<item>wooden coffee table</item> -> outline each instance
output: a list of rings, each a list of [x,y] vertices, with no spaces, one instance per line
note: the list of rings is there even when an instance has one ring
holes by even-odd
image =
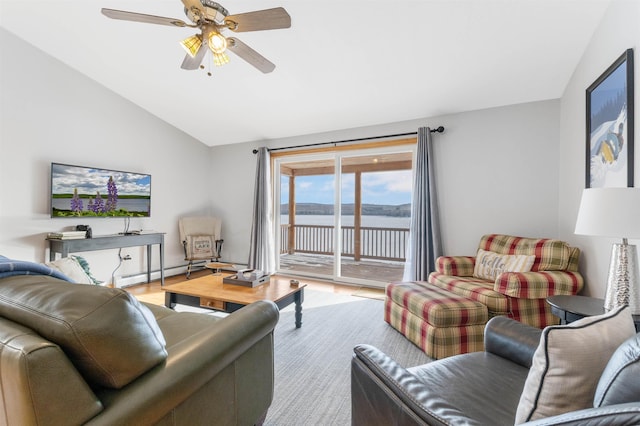
[[[304,299],[304,288],[306,284],[301,283],[296,287],[290,285],[289,279],[273,277],[268,282],[254,288],[223,283],[223,274],[217,275],[211,274],[206,276],[167,286],[162,288],[165,292],[165,307],[174,308],[176,304],[212,309],[229,313],[233,312],[251,303],[261,300],[271,300],[281,309],[295,302],[295,322],[296,328],[300,328],[302,324],[302,303]]]

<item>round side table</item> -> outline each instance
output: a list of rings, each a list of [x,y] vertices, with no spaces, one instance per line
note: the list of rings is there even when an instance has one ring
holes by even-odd
[[[585,317],[603,314],[605,313],[604,307],[604,300],[602,299],[583,296],[559,295],[548,297],[546,300],[550,306],[553,314],[561,319],[561,324],[568,324]],[[637,332],[640,331],[640,315],[632,315]]]

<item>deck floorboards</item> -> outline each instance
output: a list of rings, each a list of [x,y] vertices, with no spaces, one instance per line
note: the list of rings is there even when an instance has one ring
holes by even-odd
[[[348,258],[342,258],[342,276],[349,278],[354,278],[367,280],[385,284],[389,282],[398,281],[402,281],[404,266],[404,262],[380,261],[365,259],[358,261]],[[322,275],[328,277],[333,276],[333,270],[334,260],[333,256],[295,253],[291,255],[287,254],[280,255],[280,267],[279,272],[283,274],[302,274],[309,273]]]

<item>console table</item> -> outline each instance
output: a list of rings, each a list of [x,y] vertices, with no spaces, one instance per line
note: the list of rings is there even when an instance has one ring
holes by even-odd
[[[48,238],[50,250],[50,261],[55,261],[56,253],[60,253],[61,257],[67,257],[69,253],[101,250],[140,246],[147,246],[147,281],[151,282],[151,247],[155,244],[159,244],[160,268],[161,286],[164,286],[164,233],[148,233],[150,234],[118,235],[95,236],[91,238],[75,239],[69,239],[65,240],[61,239]]]

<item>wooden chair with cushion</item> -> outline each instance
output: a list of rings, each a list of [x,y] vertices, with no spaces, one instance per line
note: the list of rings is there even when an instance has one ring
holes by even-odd
[[[223,240],[220,238],[221,234],[221,219],[213,217],[184,217],[179,220],[179,229],[180,239],[184,249],[185,256],[185,260],[189,261],[187,268],[186,278],[189,279],[194,261],[218,261],[221,255]]]

